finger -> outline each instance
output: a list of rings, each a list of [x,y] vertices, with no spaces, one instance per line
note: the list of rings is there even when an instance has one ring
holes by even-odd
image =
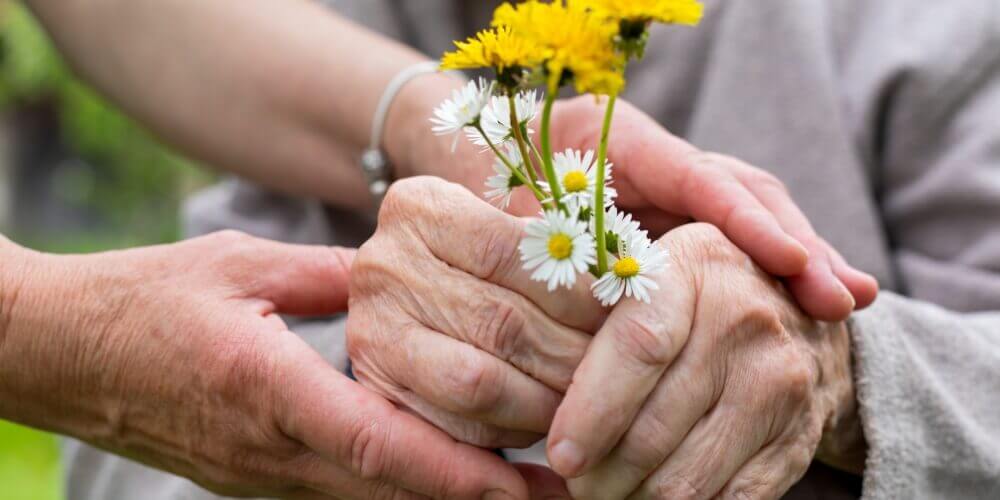
[[[507,363],[470,345],[416,324],[407,326],[396,342],[387,342],[372,348],[379,351],[379,358],[359,360],[359,366],[372,365],[405,389],[414,392],[438,408],[481,422],[492,424],[505,429],[546,433],[561,398],[560,394]]]
[[[802,308],[816,319],[831,321],[843,320],[853,311],[858,298],[866,298],[873,293],[870,289],[870,282],[865,283],[856,274],[863,274],[847,266],[845,261],[840,267],[842,272],[835,274],[833,261],[829,246],[815,232],[809,221],[794,202],[782,183],[769,174],[731,158],[726,158],[723,163],[775,216],[783,228],[809,250],[810,259],[806,269],[801,275],[788,278],[789,288]],[[862,297],[854,294],[841,275],[848,278]]]
[[[688,433],[718,399],[711,369],[712,361],[697,357],[692,349],[685,349],[663,376],[626,433],[608,456],[585,475],[569,481],[570,489],[576,499],[624,498],[638,487],[677,448]]]
[[[493,453],[456,442],[427,423],[396,409],[388,402],[358,385],[328,365],[313,351],[311,356],[303,350],[295,359],[301,360],[289,373],[285,391],[280,394],[278,409],[280,429],[291,437],[300,441],[321,456],[341,466],[353,476],[366,480],[389,483],[404,489],[435,498],[472,497],[478,498],[490,492],[503,492],[514,498],[527,498],[526,484],[516,471]]]
[[[601,460],[619,440],[662,375],[684,346],[691,327],[691,315],[694,310],[693,282],[683,274],[683,255],[671,252],[670,264],[656,279],[660,289],[651,291],[651,303],[647,304],[633,300],[626,300],[615,307],[592,342],[554,419],[548,442],[548,457],[554,469],[566,478],[579,476]]]
[[[407,411],[432,424],[460,442],[467,443],[482,448],[492,449],[505,448],[525,449],[543,439],[545,434],[533,432],[506,429],[445,410],[429,402],[420,396],[412,392],[404,390],[393,396],[405,407],[400,409]]]
[[[878,281],[871,275],[856,269],[848,264],[840,253],[827,242],[823,241],[825,247],[831,260],[834,274],[840,279],[853,295],[856,301],[856,309],[864,308],[870,305],[875,299],[878,293],[879,287]]]
[[[245,249],[248,269],[235,271],[248,289],[251,298],[269,301],[273,306],[273,310],[263,312],[277,312],[296,315],[321,315],[342,312],[347,309],[350,271],[355,251],[351,249],[335,247],[295,245],[255,239]]]
[[[572,498],[566,488],[565,481],[550,469],[546,467],[534,464],[518,463],[513,465],[521,474],[524,479],[527,483],[529,490],[529,497],[533,500],[569,500]]]
[[[751,498],[764,500],[781,498],[807,471],[812,461],[813,455],[807,446],[790,445],[781,441],[769,445],[752,457],[743,465],[726,485],[720,494],[721,498]]]
[[[700,152],[692,146],[668,134],[663,139],[649,142],[647,146],[628,156],[629,165],[626,171],[631,183],[654,205],[670,213],[687,215],[697,220],[717,226],[737,245],[769,272],[783,277],[800,274],[808,259],[808,254],[801,244],[784,230],[775,218],[747,188],[718,164],[718,155]]]
[[[480,280],[439,261],[430,260],[414,265],[425,265],[429,267],[414,269],[422,275],[434,275],[435,280],[424,280],[411,284],[408,296],[415,298],[408,306],[409,314],[431,329],[473,346],[511,364],[519,370],[561,393],[565,391],[591,339],[591,335],[568,327],[552,319],[529,300],[518,294],[500,286]],[[440,290],[462,291],[443,295]]]
[[[629,498],[638,500],[645,499],[680,498],[704,499],[713,498],[744,463],[763,446],[768,438],[767,426],[758,425],[754,418],[748,418],[746,410],[738,405],[720,404],[691,430],[680,445],[655,472],[651,474]]]
[[[380,213],[379,225],[405,224],[408,229],[416,232],[418,237],[437,258],[454,267],[474,276],[521,294],[539,306],[546,314],[568,326],[590,332],[595,331],[604,319],[604,311],[590,292],[588,283],[581,279],[574,288],[555,294],[548,291],[544,283],[531,280],[530,275],[523,267],[518,247],[524,236],[524,222],[491,206],[461,186],[435,178],[421,177],[397,182],[387,195]],[[456,237],[456,229],[461,229],[462,237]],[[412,223],[416,219],[423,223]]]
[[[373,498],[381,498],[407,500],[418,500],[430,498],[403,489],[390,483],[360,478],[348,471],[310,452],[289,465],[294,468],[290,473],[303,485],[279,497],[297,500],[346,500],[350,499],[365,500]]]

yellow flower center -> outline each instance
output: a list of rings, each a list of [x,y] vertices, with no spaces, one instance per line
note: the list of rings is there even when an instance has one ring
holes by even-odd
[[[567,192],[578,192],[587,189],[588,181],[585,173],[579,170],[573,170],[566,174],[563,179],[563,183]]]
[[[619,260],[614,264],[613,269],[612,269],[615,275],[620,278],[629,278],[635,276],[639,273],[640,269],[638,261],[633,257],[626,257]]]
[[[550,237],[548,244],[548,251],[553,258],[560,260],[568,258],[572,251],[573,245],[570,237],[562,233],[558,233]]]

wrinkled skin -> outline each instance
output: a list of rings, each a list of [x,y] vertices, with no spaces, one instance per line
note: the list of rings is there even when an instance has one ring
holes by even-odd
[[[3,266],[0,341],[0,416],[73,436],[113,452],[188,478],[222,495],[320,499],[480,498],[485,492],[507,491],[507,498],[528,499],[528,487],[516,469],[493,454],[458,442],[347,378],[289,330],[276,313],[329,314],[345,310],[352,250],[278,244],[229,231],[171,245],[85,256],[56,256],[27,252],[0,240]],[[544,471],[525,467],[525,475],[544,478]]]
[[[353,274],[348,346],[360,382],[410,409],[461,440],[482,446],[525,446],[549,433],[550,461],[582,498],[709,498],[722,491],[762,498],[777,497],[801,476],[823,438],[839,451],[856,426],[847,331],[843,323],[821,323],[807,318],[779,284],[712,226],[688,223],[665,234],[658,243],[671,250],[671,265],[656,278],[661,287],[649,305],[628,300],[605,312],[590,295],[586,277],[573,289],[550,294],[521,268],[517,247],[525,221],[497,211],[458,186],[425,177],[396,183],[384,203],[376,235],[358,251]],[[574,459],[553,447],[572,439],[578,456]]]
[[[549,458],[556,470],[570,478],[570,489],[577,498],[777,498],[804,474],[824,435],[832,452],[859,436],[850,363],[850,343],[846,324],[817,322],[803,315],[778,282],[764,273],[713,226],[698,224],[683,226],[664,235],[658,243],[671,251],[671,265],[657,278],[661,288],[653,293],[651,305],[626,300],[613,309],[592,343],[556,415],[549,436]],[[842,457],[829,456],[832,463],[844,463]]]
[[[352,294],[348,324],[348,345],[355,375],[365,385],[420,414],[460,440],[486,447],[525,447],[540,439],[547,431],[556,408],[592,336],[606,315],[583,282],[571,291],[547,292],[544,283],[531,281],[521,266],[517,249],[525,222],[491,207],[460,186],[427,176],[397,181],[382,204],[377,233],[360,248],[352,270]]]

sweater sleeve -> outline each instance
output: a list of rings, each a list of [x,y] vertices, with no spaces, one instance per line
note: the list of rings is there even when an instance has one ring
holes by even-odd
[[[863,490],[865,498],[954,498],[985,499],[1000,498],[1000,312],[958,314],[933,305],[884,292],[873,306],[854,315],[851,322],[859,410],[868,447]]]
[[[968,2],[963,9],[949,7],[944,21],[917,14],[911,18],[920,37],[898,39],[897,45],[884,48],[907,61],[890,81],[880,113],[877,154],[880,204],[900,285],[899,294],[883,293],[873,306],[855,314],[851,321],[855,355],[855,373],[862,423],[869,448],[864,481],[864,498],[1000,498],[1000,121],[1000,26],[999,7],[991,2]],[[961,34],[953,27],[963,26]]]

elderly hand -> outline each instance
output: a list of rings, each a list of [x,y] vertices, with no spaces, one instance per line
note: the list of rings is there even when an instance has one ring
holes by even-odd
[[[544,283],[532,281],[522,267],[518,247],[526,223],[487,204],[461,186],[428,176],[397,181],[383,202],[376,234],[359,249],[352,272],[348,341],[354,372],[363,384],[420,415],[462,441],[486,447],[526,447],[546,434],[556,409],[592,336],[606,315],[583,281],[574,290],[547,291]]]
[[[729,156],[702,151],[667,131],[652,119],[625,101],[619,100],[616,105],[608,152],[609,161],[613,163],[614,185],[619,194],[617,205],[635,216],[652,235],[658,235],[691,219],[715,225],[738,247],[751,257],[768,273],[785,278],[785,284],[801,307],[814,318],[830,321],[844,320],[856,307],[865,307],[874,300],[878,287],[874,278],[849,266],[838,252],[817,235],[782,183],[769,173]],[[605,104],[596,102],[590,95],[558,102],[553,111],[553,142],[556,148],[597,149]],[[808,262],[798,256],[801,249],[796,242],[808,249]]]
[[[833,461],[844,467],[846,452],[863,448],[855,412],[848,334],[845,324],[810,321],[789,299],[780,284],[760,270],[715,227],[698,223],[674,229],[657,242],[670,250],[671,262],[659,277],[660,290],[653,292],[651,305],[627,299],[612,310],[590,346],[557,413],[549,435],[548,452],[553,469],[570,479],[570,488],[577,498],[777,498],[803,475],[824,436]]]
[[[276,314],[330,314],[346,308],[351,250],[284,245],[226,232],[168,246],[84,256],[54,256],[25,251],[0,240],[0,417],[78,437],[95,445],[188,478],[222,495],[320,499],[419,498],[528,498],[529,491],[518,471],[491,453],[460,443],[346,378],[290,331]]]

